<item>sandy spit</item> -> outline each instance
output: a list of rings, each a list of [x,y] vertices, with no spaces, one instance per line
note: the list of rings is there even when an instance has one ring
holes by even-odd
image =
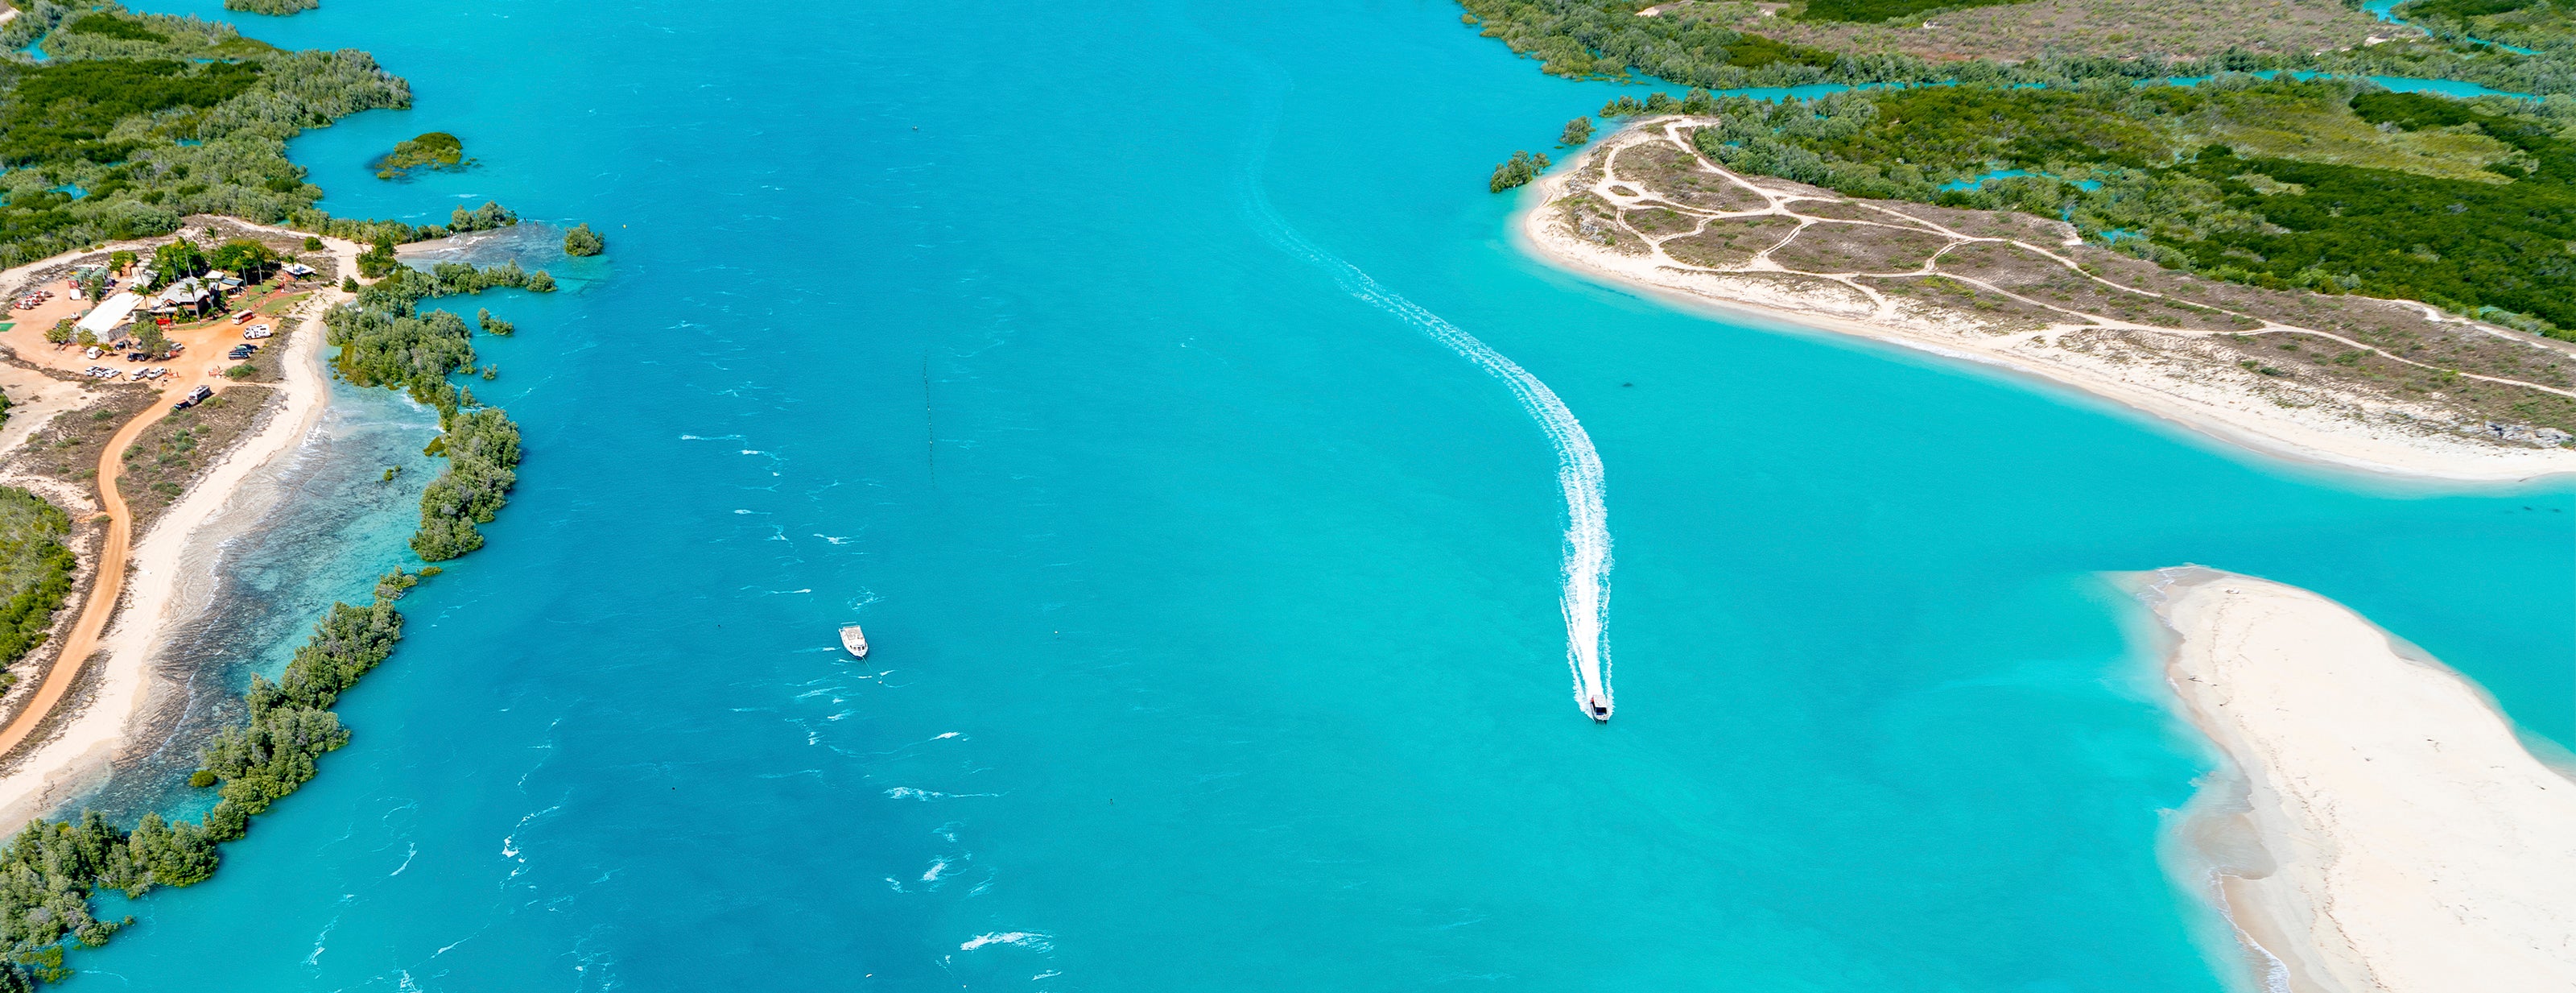
[[[2165,672],[2179,710],[2214,742],[2229,766],[2211,782],[2182,831],[2202,865],[2197,883],[2234,924],[2252,965],[2246,987],[2292,993],[2558,993],[2576,989],[2576,780],[2536,758],[2481,688],[2340,605],[2303,589],[2189,566],[2136,577],[2134,583],[2174,638]]]

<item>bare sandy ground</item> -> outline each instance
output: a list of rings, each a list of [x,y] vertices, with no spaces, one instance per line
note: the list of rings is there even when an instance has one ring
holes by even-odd
[[[204,525],[224,514],[247,480],[307,438],[328,400],[328,382],[321,360],[321,312],[348,298],[336,288],[315,292],[292,314],[305,322],[289,343],[282,384],[283,408],[240,444],[132,546],[129,562],[132,578],[123,591],[123,607],[96,646],[88,665],[96,667],[98,684],[87,705],[0,779],[0,833],[13,833],[27,821],[44,815],[104,778],[133,721],[153,703],[149,661],[166,648],[165,633],[179,620],[180,582],[203,571],[215,552]],[[330,250],[352,269],[358,245],[326,238]]]
[[[1911,312],[1884,299],[1855,301],[1809,293],[1743,274],[1690,269],[1656,253],[1628,255],[1577,237],[1558,222],[1550,204],[1584,190],[1585,162],[1637,141],[1655,140],[1654,128],[1687,126],[1689,119],[1667,118],[1641,124],[1597,143],[1580,159],[1537,181],[1537,195],[1513,227],[1517,238],[1535,257],[1568,270],[1686,306],[1752,318],[1785,330],[1847,335],[1884,342],[2038,378],[2101,398],[2197,434],[2296,462],[2440,481],[2507,482],[2576,473],[2576,449],[2497,445],[2380,420],[2359,419],[2339,409],[2286,407],[2235,376],[2233,369],[2194,369],[2043,345],[2074,325],[2031,334],[1999,335],[1935,315]],[[1834,201],[1833,194],[1766,178],[1738,176],[1702,161],[1703,169],[1764,198],[1768,204],[1742,213],[1794,216],[1795,201]],[[1613,199],[1612,182],[1595,178],[1593,195]],[[2020,247],[2047,255],[2053,246],[2015,242]],[[1757,259],[1752,268],[1778,270],[1779,265]]]
[[[10,400],[6,423],[0,425],[0,455],[14,451],[57,414],[89,405],[95,395],[77,382],[58,379],[33,369],[0,362],[0,388]]]
[[[2176,638],[2165,672],[2182,712],[2217,744],[2229,765],[2184,831],[2203,859],[2207,892],[2235,924],[2256,970],[2254,988],[2301,993],[2559,993],[2576,989],[2576,782],[2534,757],[2479,687],[2331,600],[2294,587],[2203,569],[2183,567],[2138,578],[2142,594]]]

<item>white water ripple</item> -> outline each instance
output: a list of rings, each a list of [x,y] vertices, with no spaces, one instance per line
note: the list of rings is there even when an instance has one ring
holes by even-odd
[[[1606,617],[1611,552],[1602,463],[1585,430],[1560,398],[1539,379],[1471,334],[1381,284],[1363,270],[1307,241],[1277,215],[1255,186],[1250,198],[1276,246],[1332,273],[1337,284],[1356,297],[1411,324],[1504,383],[1545,432],[1558,456],[1558,479],[1569,511],[1563,559],[1561,605],[1568,636],[1568,661],[1575,683],[1575,699],[1580,709],[1593,694],[1611,703]]]

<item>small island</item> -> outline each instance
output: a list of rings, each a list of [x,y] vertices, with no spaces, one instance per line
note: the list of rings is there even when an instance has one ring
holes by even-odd
[[[318,8],[319,0],[225,0],[223,5],[226,10],[282,17]]]
[[[563,250],[568,255],[576,257],[596,256],[602,253],[605,247],[603,239],[591,230],[587,223],[582,223],[567,232],[563,241]]]
[[[393,150],[369,164],[376,170],[377,178],[385,180],[408,180],[418,171],[461,172],[479,163],[464,157],[462,139],[447,132],[429,132],[396,144]]]

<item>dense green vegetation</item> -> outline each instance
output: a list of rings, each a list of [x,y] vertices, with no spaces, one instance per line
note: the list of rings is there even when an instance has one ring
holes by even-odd
[[[151,29],[140,22],[108,13],[101,12],[79,15],[64,25],[63,30],[75,35],[92,35],[114,39],[155,42],[168,42],[169,36]]]
[[[442,438],[441,448],[450,461],[447,469],[424,490],[420,523],[410,545],[426,562],[452,559],[482,547],[484,540],[476,525],[490,523],[506,503],[508,491],[514,486],[520,457],[520,436],[517,426],[498,409],[484,408],[460,415]]]
[[[445,171],[461,171],[475,164],[464,157],[461,139],[446,132],[429,132],[396,144],[392,151],[371,163],[378,178],[387,180],[408,179],[416,170]]]
[[[2072,221],[2082,232],[2166,264],[2267,287],[2414,299],[2538,330],[2576,327],[2576,166],[2576,144],[2561,136],[2576,107],[2493,100],[2467,104],[2344,81],[2264,81],[2234,76],[2194,87],[2097,85],[2052,89],[1941,87],[1839,94],[1812,101],[1771,104],[1735,98],[1708,101],[1727,123],[1694,136],[1704,153],[1733,168],[1822,185],[1847,194],[2027,212]],[[1961,188],[1999,169],[2039,173]]]
[[[1489,182],[1489,190],[1497,193],[1527,184],[1551,165],[1544,153],[1533,156],[1526,151],[1515,151],[1510,159],[1497,166]]]
[[[515,213],[492,201],[488,201],[480,207],[470,210],[460,206],[453,211],[447,229],[452,233],[490,230],[517,224],[519,219]]]
[[[277,252],[261,242],[250,239],[230,239],[215,248],[206,258],[210,268],[233,273],[251,282],[263,280],[275,272],[283,260]]]
[[[238,96],[256,83],[264,68],[256,63],[222,63],[200,66],[177,60],[102,60],[51,65],[19,73],[0,121],[0,164],[16,167],[51,161],[121,162],[142,144],[139,140],[107,141],[108,132],[126,118],[169,110],[207,108]],[[102,19],[95,15],[75,23],[75,27]]]
[[[406,389],[415,400],[439,409],[444,420],[455,416],[460,400],[447,376],[474,363],[470,327],[456,314],[440,309],[418,314],[416,305],[433,296],[470,295],[496,288],[523,288],[545,293],[553,283],[542,271],[530,273],[513,264],[484,268],[449,262],[425,272],[403,267],[384,280],[362,288],[354,305],[331,310],[325,317],[329,343],[341,347],[334,364],[341,377],[359,385]]]
[[[73,555],[62,543],[70,531],[70,520],[63,511],[29,491],[18,487],[0,487],[0,667],[16,661],[45,640],[53,614],[69,591],[76,563]]]
[[[289,16],[305,10],[318,9],[319,0],[224,0],[223,6],[228,10],[256,13],[271,16]]]
[[[566,254],[577,257],[597,256],[604,251],[604,240],[584,223],[578,225],[566,233],[562,246]]]

